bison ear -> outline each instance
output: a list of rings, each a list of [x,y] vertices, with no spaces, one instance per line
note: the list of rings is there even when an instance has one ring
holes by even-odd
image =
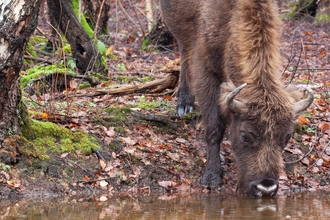
[[[236,88],[234,84],[230,81],[229,82],[225,82],[221,84],[220,89],[220,101],[221,111],[226,114],[230,113],[231,112],[238,113],[242,114],[246,112],[246,105],[243,103],[235,99],[236,95],[246,86],[246,83],[243,84]]]

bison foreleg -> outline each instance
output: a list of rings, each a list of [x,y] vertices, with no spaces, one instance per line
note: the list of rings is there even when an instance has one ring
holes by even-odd
[[[201,184],[209,188],[214,189],[219,188],[222,183],[223,172],[222,172],[220,156],[220,143],[222,139],[224,131],[224,127],[222,130],[222,125],[221,125],[217,127],[211,126],[206,126],[205,132],[206,132],[207,154],[207,161],[206,165],[205,172],[201,180]]]

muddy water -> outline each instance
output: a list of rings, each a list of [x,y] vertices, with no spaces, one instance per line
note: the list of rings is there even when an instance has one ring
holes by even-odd
[[[101,202],[99,197],[87,199],[46,199],[42,200],[38,199],[17,201],[13,200],[0,201],[0,219],[30,219],[37,220],[50,219],[67,220],[122,219],[140,219],[149,220],[167,219],[171,220],[210,219],[264,219],[268,220],[273,219],[330,219],[330,193],[319,193],[317,194],[302,194],[283,198],[279,197],[273,198],[255,199],[242,197],[230,196],[192,195],[178,195],[172,194],[148,196],[137,196],[133,195],[129,196],[110,196],[107,201]]]

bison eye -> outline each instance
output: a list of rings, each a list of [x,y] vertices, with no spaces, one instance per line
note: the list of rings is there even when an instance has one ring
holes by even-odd
[[[250,138],[248,137],[249,136],[243,133],[241,135],[242,140],[246,142],[250,142]]]

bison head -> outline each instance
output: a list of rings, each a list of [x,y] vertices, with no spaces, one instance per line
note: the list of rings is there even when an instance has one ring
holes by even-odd
[[[294,130],[294,118],[297,113],[307,108],[313,101],[313,92],[308,88],[309,95],[307,99],[295,102],[288,92],[281,88],[280,91],[273,91],[279,88],[269,88],[270,90],[248,86],[240,94],[240,92],[247,84],[243,84],[225,95],[221,102],[221,106],[229,112],[231,116],[230,136],[232,147],[238,167],[238,176],[237,191],[241,193],[248,194],[254,196],[271,196],[275,195],[278,189],[278,180],[279,174],[282,169],[282,151],[287,144]],[[237,95],[241,101],[234,99]]]

